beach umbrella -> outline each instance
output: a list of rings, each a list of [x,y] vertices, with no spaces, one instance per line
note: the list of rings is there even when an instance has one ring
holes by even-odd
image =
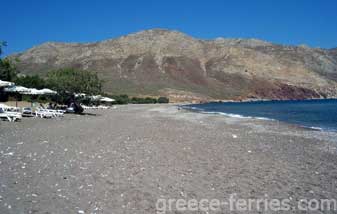
[[[40,90],[39,89],[40,93],[47,95],[52,95],[57,94],[57,92],[50,89],[45,88]]]
[[[92,95],[94,96],[89,96],[90,99],[94,101],[98,101],[103,98],[101,95]]]
[[[99,100],[102,102],[113,102],[116,100],[106,97],[104,97]]]
[[[42,91],[34,88],[29,88],[29,91],[28,92],[24,92],[24,94],[29,95],[41,95],[44,93],[40,92]]]
[[[40,90],[33,88],[29,88],[29,92],[25,92],[24,94],[29,95],[52,95],[57,94],[57,92],[50,89],[45,88]],[[34,98],[33,96],[33,99],[36,99],[36,97]],[[33,103],[30,104],[33,105]]]
[[[4,81],[0,80],[0,88],[5,87],[15,86],[14,85],[14,83],[6,81]]]
[[[50,89],[45,89],[47,88],[39,90],[34,88],[27,88],[30,90],[26,92],[23,92],[23,94],[32,95],[50,95],[57,94],[57,92]]]
[[[11,93],[14,92],[22,94],[27,93],[31,90],[30,89],[25,87],[19,86],[14,86],[6,88],[5,87],[4,91],[7,92]]]
[[[13,87],[5,88],[4,90],[5,92],[12,93],[16,93],[16,95],[19,94],[24,94],[29,92],[31,90],[25,87],[19,86],[11,86]],[[17,106],[17,96],[16,98],[16,108]]]

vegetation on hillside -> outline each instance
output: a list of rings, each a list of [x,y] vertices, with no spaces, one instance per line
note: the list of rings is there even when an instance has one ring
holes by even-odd
[[[154,98],[152,97],[134,97],[130,98],[129,96],[124,94],[125,95],[103,95],[109,97],[115,100],[114,104],[147,104],[164,103],[169,103],[169,99],[165,97]]]
[[[167,103],[170,101],[165,97],[161,97],[158,99],[150,97],[133,97],[131,98],[127,95],[107,95],[102,92],[102,81],[98,77],[97,73],[73,68],[66,68],[50,71],[47,74],[45,78],[43,78],[38,75],[19,75],[17,70],[13,63],[8,58],[2,59],[0,58],[0,80],[15,82],[15,84],[29,88],[34,88],[38,89],[49,88],[58,92],[58,96],[54,96],[55,101],[62,103],[66,102],[74,93],[84,93],[88,95],[96,95],[100,94],[115,99],[115,104],[130,104],[128,103],[137,104],[162,103]],[[98,104],[100,102],[94,103],[87,98],[84,98],[80,101],[86,104]],[[2,48],[7,44],[4,42],[0,42],[0,56],[2,52]],[[31,99],[31,96],[23,96],[25,100]],[[44,99],[46,97],[40,96]]]

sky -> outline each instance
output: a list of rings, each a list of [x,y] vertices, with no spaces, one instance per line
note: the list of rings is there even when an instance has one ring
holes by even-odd
[[[330,48],[337,47],[337,0],[207,0],[141,0],[137,1],[125,0],[89,0],[36,0],[32,1],[12,0],[10,1],[1,1],[0,8],[0,40],[7,41],[8,45],[4,50],[4,55],[9,55],[13,53],[22,51],[48,41],[65,42],[93,42],[113,38],[147,29],[158,28],[177,30],[200,39],[211,39],[219,37],[232,38],[255,38],[269,41],[274,43],[290,45],[299,45],[303,44],[313,47]]]

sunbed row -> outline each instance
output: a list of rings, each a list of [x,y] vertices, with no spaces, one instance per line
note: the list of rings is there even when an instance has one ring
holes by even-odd
[[[38,107],[34,112],[31,107],[22,108],[22,111],[21,109],[16,107],[8,106],[2,104],[1,106],[0,104],[0,119],[3,120],[7,120],[11,122],[18,121],[22,119],[22,117],[32,117],[49,118],[62,117],[66,111],[62,110],[46,109],[47,108]]]

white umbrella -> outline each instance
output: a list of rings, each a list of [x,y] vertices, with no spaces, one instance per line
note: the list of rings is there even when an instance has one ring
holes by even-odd
[[[11,86],[13,87],[5,88],[4,90],[5,92],[14,93],[24,94],[29,92],[30,90],[30,89],[20,86]],[[16,108],[17,106],[17,99],[16,101]]]
[[[43,91],[33,88],[29,88],[29,92],[24,93],[24,94],[33,95],[40,95],[45,94],[41,92]]]
[[[106,97],[104,97],[99,100],[102,102],[113,102],[116,100]]]
[[[49,95],[53,94],[57,94],[57,92],[50,89],[45,88],[40,90],[39,91],[43,94],[51,94]]]
[[[0,80],[0,87],[7,87],[15,85],[14,84],[14,83],[6,81],[4,81]]]
[[[27,93],[31,90],[30,89],[25,87],[19,86],[12,86],[14,87],[5,88],[4,91],[7,92],[16,92],[22,94]]]
[[[94,96],[89,96],[90,99],[94,101],[97,101],[103,98],[101,95],[92,95]]]
[[[58,92],[48,89],[43,89],[39,90],[34,88],[29,88],[21,89],[25,87],[18,86],[21,88],[11,89],[6,90],[4,91],[11,92],[18,92],[22,94],[29,95],[46,95],[55,94]]]

